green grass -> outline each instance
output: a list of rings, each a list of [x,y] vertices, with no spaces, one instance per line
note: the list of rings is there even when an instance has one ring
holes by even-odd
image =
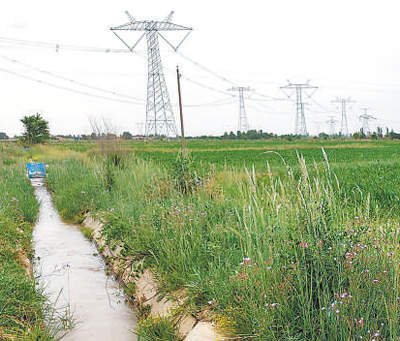
[[[388,141],[332,142],[298,141],[291,143],[255,141],[218,143],[193,141],[189,145],[196,161],[189,168],[200,176],[193,191],[182,190],[177,181],[180,173],[174,165],[178,143],[132,143],[127,147],[136,149],[135,156],[128,155],[118,166],[110,167],[106,158],[71,159],[52,164],[49,169],[49,180],[58,210],[70,219],[88,210],[102,218],[106,225],[103,233],[111,247],[123,245],[123,255],[142,259],[144,265],[156,272],[162,291],[166,294],[182,289],[187,295],[186,310],[198,316],[206,316],[218,322],[221,329],[229,335],[246,337],[250,340],[290,339],[303,340],[370,338],[376,332],[381,339],[396,339],[399,335],[399,255],[396,247],[398,243],[399,151],[397,144]],[[262,154],[267,149],[277,153]]]
[[[32,256],[31,246],[30,242],[32,237],[32,222],[36,220],[38,208],[38,204],[33,194],[33,190],[28,179],[24,176],[24,170],[19,167],[1,167],[0,172],[0,302],[0,339],[47,340],[53,339],[51,332],[44,324],[46,317],[45,313],[46,301],[43,295],[35,289],[35,281],[29,273],[29,265],[25,263],[27,258]]]
[[[60,338],[64,333],[61,320],[64,316],[58,316],[60,312],[55,311],[48,302],[32,273],[29,261],[34,256],[31,243],[33,228],[33,224],[37,219],[39,205],[34,195],[33,189],[26,175],[25,163],[28,159],[30,151],[22,149],[19,145],[2,143],[1,147],[0,168],[0,340],[52,340]],[[9,162],[10,158],[14,162]]]

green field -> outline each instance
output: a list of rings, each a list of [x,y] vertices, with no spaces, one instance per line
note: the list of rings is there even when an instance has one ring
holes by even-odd
[[[122,257],[139,260],[156,275],[161,291],[168,296],[184,293],[186,298],[181,310],[198,318],[213,321],[226,336],[243,340],[314,340],[397,339],[400,335],[399,243],[400,145],[392,141],[287,141],[270,140],[266,141],[189,141],[190,159],[179,157],[179,142],[131,142],[127,143],[59,142],[25,151],[49,164],[48,186],[52,190],[56,207],[65,218],[81,221],[87,212],[98,215],[106,225],[103,233],[111,249],[122,245]],[[144,314],[137,330],[142,340],[154,340],[157,331],[170,330],[164,340],[179,340],[173,334],[175,318],[158,320]]]

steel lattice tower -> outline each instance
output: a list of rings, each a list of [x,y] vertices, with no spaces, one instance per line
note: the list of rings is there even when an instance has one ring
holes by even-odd
[[[340,103],[341,107],[341,127],[340,132],[341,136],[346,137],[350,136],[349,135],[348,125],[347,118],[346,107],[346,103],[348,103],[355,102],[348,98],[338,98],[337,96],[336,100],[332,101],[334,103]]]
[[[308,136],[304,112],[304,103],[302,98],[302,94],[303,90],[309,89],[313,89],[315,90],[319,88],[314,86],[309,85],[309,81],[306,82],[308,83],[292,84],[288,79],[288,85],[284,86],[280,88],[289,98],[296,92],[296,111],[295,130],[294,134],[302,136]],[[283,90],[293,90],[293,92],[289,95]],[[307,95],[310,97],[312,95]]]
[[[335,125],[337,121],[338,120],[335,120],[333,116],[330,116],[328,121],[327,122],[329,125],[329,135],[331,136],[335,135]]]
[[[177,129],[164,75],[159,47],[159,36],[162,38],[176,51],[186,38],[192,29],[172,23],[171,22],[173,11],[162,21],[147,20],[143,21],[135,21],[133,17],[127,12],[130,22],[110,29],[131,51],[132,51],[144,36],[146,36],[148,57],[148,74],[147,93],[146,112],[145,135],[147,137],[151,135],[158,136],[177,137]],[[174,46],[159,32],[164,31],[189,31],[178,45]],[[117,31],[145,31],[134,45],[130,46],[118,35]]]
[[[248,87],[233,87],[227,90],[232,91],[238,91],[239,95],[239,110],[238,127],[238,131],[242,132],[247,133],[249,129],[249,126],[245,108],[244,99],[244,91],[248,91],[252,90]]]
[[[369,121],[370,120],[376,120],[376,118],[368,114],[367,115],[368,108],[363,108],[364,114],[359,116],[362,121],[362,128],[365,135],[367,135],[369,132],[370,134]]]

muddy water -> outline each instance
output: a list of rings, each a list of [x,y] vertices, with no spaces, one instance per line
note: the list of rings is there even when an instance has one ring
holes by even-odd
[[[35,187],[35,193],[40,203],[39,219],[34,232],[34,244],[36,260],[35,270],[38,275],[47,295],[60,311],[71,311],[76,325],[63,340],[138,340],[133,331],[136,321],[133,311],[126,302],[122,291],[114,280],[105,274],[105,265],[102,259],[97,253],[96,247],[86,239],[76,226],[63,222],[52,202],[52,198],[41,180],[34,179],[31,184]]]

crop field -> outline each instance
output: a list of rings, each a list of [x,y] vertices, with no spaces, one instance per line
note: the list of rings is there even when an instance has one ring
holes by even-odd
[[[237,340],[394,340],[400,338],[400,256],[399,252],[400,144],[393,141],[322,141],[316,140],[294,141],[188,141],[189,157],[183,158],[178,142],[55,142],[26,151],[16,150],[7,157],[7,163],[12,165],[18,153],[27,153],[49,164],[47,182],[58,210],[64,218],[80,222],[88,212],[105,223],[103,234],[111,250],[122,247],[121,258],[140,260],[138,275],[147,269],[154,273],[161,292],[172,300],[178,296],[184,298],[178,310],[165,319],[142,313],[136,331],[141,340],[180,340],[175,321],[181,313],[190,314],[198,320],[213,321],[222,335]]]

